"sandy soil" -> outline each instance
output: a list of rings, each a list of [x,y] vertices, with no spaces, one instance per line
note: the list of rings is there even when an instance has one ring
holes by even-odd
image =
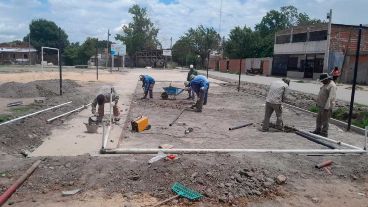
[[[184,198],[169,202],[167,206],[366,206],[368,193],[367,176],[368,168],[366,155],[322,156],[312,156],[285,154],[266,154],[178,155],[179,159],[171,161],[161,160],[150,165],[146,162],[155,155],[90,156],[95,155],[101,140],[100,134],[92,136],[84,133],[85,129],[82,123],[89,114],[89,110],[84,110],[50,126],[49,134],[40,136],[34,156],[26,159],[17,155],[4,146],[6,153],[0,151],[0,193],[13,182],[37,159],[43,159],[41,165],[7,203],[16,206],[148,206],[173,195],[169,186],[178,181],[206,196],[199,202],[190,202]],[[185,112],[174,126],[169,128],[169,124],[182,108],[190,106],[191,102],[185,99],[187,94],[182,94],[174,100],[160,100],[161,87],[169,85],[169,80],[174,85],[185,79],[186,73],[181,71],[155,70],[131,70],[131,71],[110,74],[106,72],[104,81],[94,82],[94,71],[64,73],[81,85],[80,93],[96,93],[99,89],[113,85],[121,95],[121,106],[124,120],[114,130],[109,143],[112,148],[118,145],[122,147],[156,148],[162,144],[171,144],[176,147],[219,148],[307,148],[319,149],[323,147],[291,133],[263,133],[256,130],[264,114],[264,99],[242,92],[238,93],[232,85],[224,84],[220,81],[212,81],[209,97],[209,103],[204,108],[203,113]],[[313,129],[315,117],[285,109],[284,114],[285,123],[298,128]],[[143,93],[137,82],[140,73],[150,74],[158,79],[153,100],[139,100]],[[132,118],[140,115],[147,115],[153,128],[142,133],[133,133],[126,127]],[[331,126],[331,137],[361,146],[364,138],[358,134],[344,132],[335,126]],[[325,171],[316,169],[314,165],[328,158],[334,161],[331,170],[334,175],[327,175]],[[19,82],[29,82],[38,76],[32,73],[5,74]],[[252,121],[256,125],[230,132],[227,128]],[[62,197],[61,190],[83,189],[80,193],[69,197]],[[279,175],[286,175],[287,183],[279,186],[274,179]],[[40,79],[54,79],[52,72],[47,75],[40,73]],[[191,126],[195,131],[185,135],[184,130]],[[22,130],[20,124],[12,130]],[[32,126],[37,129],[41,123]],[[42,149],[43,153],[35,154]],[[41,115],[40,120],[46,119]]]

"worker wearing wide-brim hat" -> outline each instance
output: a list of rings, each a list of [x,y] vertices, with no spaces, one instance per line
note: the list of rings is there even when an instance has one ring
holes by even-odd
[[[328,135],[329,121],[331,117],[333,108],[335,105],[336,97],[336,93],[337,87],[334,81],[332,81],[332,77],[327,74],[328,73],[324,73],[322,74],[321,74],[319,79],[323,84],[320,89],[317,100],[316,104],[318,108],[318,113],[316,121],[316,127],[314,131],[312,133],[327,137]]]

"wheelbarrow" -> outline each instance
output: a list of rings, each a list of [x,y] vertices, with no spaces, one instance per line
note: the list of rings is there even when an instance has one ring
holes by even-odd
[[[176,96],[182,93],[184,90],[185,89],[181,88],[174,87],[170,85],[169,87],[163,87],[164,92],[161,94],[161,98],[165,100],[169,99],[170,96],[174,98],[175,100],[176,98]]]

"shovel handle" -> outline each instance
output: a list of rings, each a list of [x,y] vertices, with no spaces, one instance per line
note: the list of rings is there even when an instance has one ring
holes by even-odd
[[[166,203],[167,202],[179,197],[179,195],[178,195],[171,197],[157,204],[156,204],[153,206],[151,207],[157,207],[162,205]]]

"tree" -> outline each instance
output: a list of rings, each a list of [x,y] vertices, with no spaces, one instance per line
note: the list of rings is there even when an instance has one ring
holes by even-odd
[[[160,44],[157,38],[157,36],[159,29],[156,28],[148,16],[146,8],[142,8],[138,5],[134,5],[129,9],[129,13],[133,15],[133,21],[128,24],[123,26],[122,30],[122,34],[119,34],[114,38],[123,42],[126,46],[127,53],[131,56],[135,56],[137,51],[156,49]],[[135,60],[135,58],[132,59]]]
[[[65,32],[64,30],[57,26],[54,22],[43,19],[35,19],[37,20],[32,20],[32,21],[29,26],[31,38],[31,45],[40,52],[42,46],[52,47],[57,48],[61,47],[62,48],[66,47],[69,45],[68,36]],[[24,38],[24,42],[28,42],[29,34],[27,34]]]
[[[203,27],[205,26],[201,25],[196,28],[195,29],[191,28],[189,30],[185,35],[188,39],[190,43],[192,50],[195,54],[200,56],[201,62],[201,67],[205,67],[206,58],[207,58],[210,49],[211,50],[218,50],[219,48],[220,43],[221,39],[220,36],[213,27],[207,28],[209,27]]]
[[[64,53],[64,57],[65,65],[71,65],[69,66],[75,65],[80,63],[79,60],[79,55],[80,47],[79,42],[75,42],[77,43],[72,43],[68,46],[65,48]]]
[[[189,38],[185,36],[183,36],[177,41],[176,41],[172,48],[172,57],[174,61],[183,66],[185,65],[186,66],[190,64],[197,64],[197,56],[194,52],[192,47],[191,42]]]
[[[259,33],[253,32],[251,28],[244,26],[243,28],[239,27],[236,27],[230,31],[229,37],[228,41],[225,42],[224,49],[225,56],[229,57],[230,58],[246,58],[259,57],[260,55],[259,46],[260,42],[260,38]]]

